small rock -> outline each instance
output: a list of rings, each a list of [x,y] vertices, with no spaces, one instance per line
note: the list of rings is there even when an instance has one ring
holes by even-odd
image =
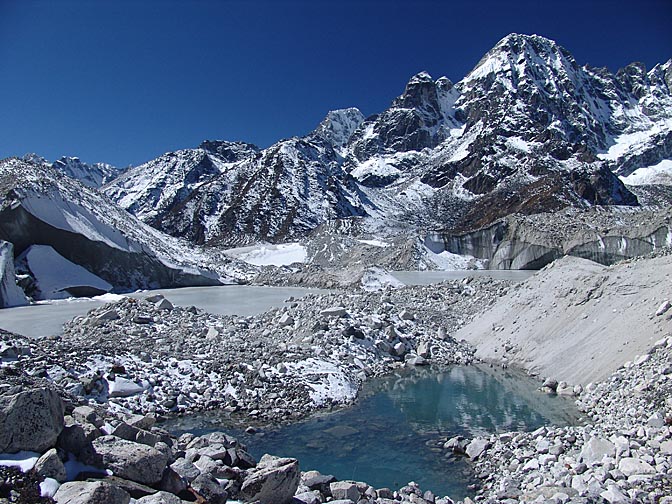
[[[601,462],[605,456],[612,457],[615,455],[615,448],[614,444],[607,440],[595,437],[591,437],[587,443],[583,447],[579,456],[579,460],[589,465]]]
[[[357,502],[360,497],[360,492],[356,484],[351,482],[345,481],[338,481],[330,484],[330,488],[332,496],[334,500],[339,500],[348,499],[353,502]]]
[[[320,312],[320,315],[326,317],[337,317],[335,318],[346,316],[347,312],[346,308],[342,307],[338,306],[340,307],[333,307],[325,309]]]
[[[490,446],[489,440],[479,437],[472,440],[467,446],[465,451],[468,456],[472,459],[476,459]]]
[[[667,312],[672,306],[670,302],[666,300],[659,306],[655,313],[656,316],[661,316]]]
[[[55,448],[52,448],[42,455],[37,461],[35,465],[35,471],[41,476],[48,478],[52,478],[62,483],[66,480],[66,469],[63,463],[59,457]]]
[[[609,484],[607,490],[600,493],[600,496],[611,504],[629,504],[631,501],[627,496],[622,493],[618,486],[614,484]]]
[[[630,457],[625,457],[619,462],[618,469],[627,477],[634,475],[656,474],[656,469],[646,462],[638,458]]]
[[[278,321],[279,326],[282,327],[290,326],[294,325],[295,321],[294,320],[288,313],[284,313],[280,318]]]
[[[155,306],[156,309],[161,310],[171,311],[175,308],[171,302],[164,298],[156,303]]]
[[[160,491],[154,494],[142,497],[136,500],[136,504],[183,504],[183,501],[178,496],[168,492],[164,491]]]

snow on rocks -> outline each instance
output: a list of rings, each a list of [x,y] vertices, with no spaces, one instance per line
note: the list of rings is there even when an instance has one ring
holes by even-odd
[[[422,286],[376,292],[338,293],[308,296],[298,300],[290,299],[284,307],[251,317],[213,315],[192,307],[167,309],[169,301],[156,296],[143,300],[126,298],[100,307],[65,324],[63,337],[20,343],[32,352],[14,363],[19,369],[48,378],[64,391],[119,411],[139,413],[185,413],[214,409],[223,410],[247,423],[284,423],[303,417],[317,408],[345,404],[354,400],[362,382],[368,378],[385,374],[399,367],[432,363],[439,365],[471,362],[471,350],[447,336],[506,290],[509,284],[488,279],[471,281],[468,290],[462,282],[446,282],[438,288]]]

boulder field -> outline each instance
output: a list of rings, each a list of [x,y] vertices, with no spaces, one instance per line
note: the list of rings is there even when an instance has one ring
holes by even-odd
[[[361,381],[405,365],[467,363],[475,356],[499,365],[521,367],[540,377],[540,387],[549,393],[573,395],[584,417],[579,424],[563,427],[549,425],[532,432],[499,432],[470,439],[444,437],[441,449],[469,458],[479,484],[462,504],[475,502],[632,503],[671,504],[672,490],[672,310],[669,297],[670,254],[658,253],[656,257],[638,258],[607,267],[576,258],[564,258],[548,266],[526,282],[515,285],[485,279],[367,293],[312,295],[256,317],[216,317],[196,309],[173,307],[167,299],[125,300],[99,308],[68,324],[62,337],[34,341],[2,332],[0,384],[0,450],[24,469],[1,468],[0,502],[120,503],[226,502],[375,504],[448,504],[454,501],[411,483],[398,489],[374,488],[362,482],[342,481],[301,467],[299,461],[270,453],[256,461],[239,441],[225,433],[170,435],[156,422],[164,415],[225,408],[248,425],[269,423],[294,421],[319,408],[329,408],[354,400]]]

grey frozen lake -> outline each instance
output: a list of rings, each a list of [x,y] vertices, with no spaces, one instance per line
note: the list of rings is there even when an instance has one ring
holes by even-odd
[[[138,298],[157,293],[162,294],[177,306],[195,306],[215,314],[248,316],[261,313],[273,307],[282,306],[283,302],[290,297],[301,297],[311,292],[325,292],[315,289],[286,287],[240,286],[191,287],[174,289],[161,289],[127,294],[126,296]],[[90,310],[111,301],[115,296],[106,295],[101,298],[84,298],[52,301],[28,306],[0,309],[0,328],[31,337],[43,337],[62,333],[62,324],[75,317],[86,314]]]
[[[301,297],[311,292],[318,293],[326,291],[296,287],[236,286],[192,287],[173,289],[162,289],[126,294],[130,297],[142,297],[155,293],[162,294],[177,306],[195,306],[215,314],[249,316],[261,313],[273,307],[280,307],[288,297]],[[32,337],[42,337],[60,334],[64,323],[114,299],[114,295],[107,295],[100,298],[84,298],[44,302],[28,306],[0,309],[0,328]],[[509,270],[457,270],[455,271],[406,271],[392,272],[392,275],[407,285],[426,285],[447,280],[463,279],[470,277],[485,277],[518,281],[522,281],[530,277],[535,271]]]

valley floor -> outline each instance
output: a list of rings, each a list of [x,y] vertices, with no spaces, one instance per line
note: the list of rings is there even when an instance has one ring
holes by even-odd
[[[35,342],[7,333],[2,333],[2,407],[11,408],[9,399],[17,394],[16,383],[40,381],[57,387],[70,406],[100,404],[112,420],[131,414],[161,415],[223,408],[248,425],[295,421],[318,408],[330,408],[354,400],[361,381],[407,365],[469,363],[476,357],[523,368],[542,377],[547,390],[578,397],[578,403],[586,416],[586,425],[571,427],[547,427],[531,433],[515,432],[468,440],[450,439],[444,449],[468,454],[482,483],[476,501],[631,502],[669,502],[663,497],[672,493],[672,339],[670,297],[671,254],[661,251],[657,257],[634,259],[607,268],[575,257],[560,259],[520,285],[483,278],[373,292],[335,293],[288,300],[285,307],[252,317],[218,317],[197,309],[175,307],[160,296],[142,300],[127,299],[106,305],[68,324],[62,337]],[[373,502],[446,502],[409,485],[394,495],[358,484],[342,495],[347,500]],[[293,489],[309,502],[335,498],[341,493],[307,485],[304,478]],[[244,482],[248,474],[231,464],[230,481]],[[179,448],[172,449],[167,460],[179,459]],[[230,483],[231,498],[241,489]]]

